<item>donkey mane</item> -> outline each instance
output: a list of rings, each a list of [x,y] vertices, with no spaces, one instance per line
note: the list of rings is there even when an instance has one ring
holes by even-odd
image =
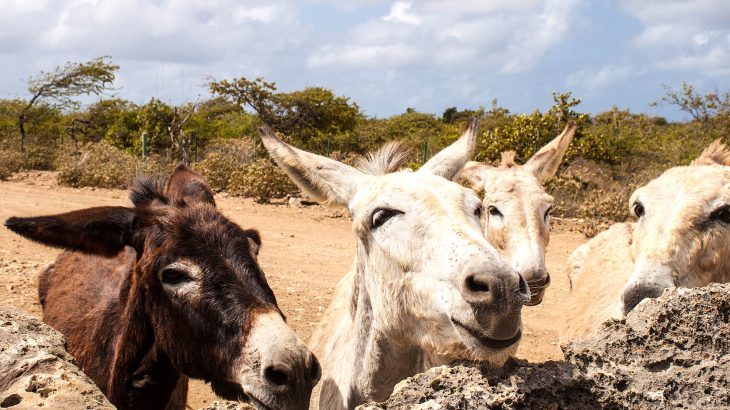
[[[499,167],[502,168],[512,168],[516,166],[517,166],[517,164],[515,160],[516,156],[516,152],[512,150],[508,151],[505,151],[501,153],[501,159]]]
[[[169,200],[164,191],[165,182],[161,179],[156,179],[146,176],[137,177],[130,188],[130,199],[134,206],[139,207],[148,205],[155,201],[159,201],[161,204],[165,205],[169,204]]]
[[[367,174],[377,176],[395,172],[406,164],[408,155],[410,154],[410,150],[405,144],[400,141],[391,141],[375,152],[368,153],[366,157],[361,157],[358,161],[356,168]]]
[[[710,144],[701,154],[698,158],[693,161],[690,165],[694,166],[703,165],[719,165],[730,166],[730,151],[726,145],[719,138]]]

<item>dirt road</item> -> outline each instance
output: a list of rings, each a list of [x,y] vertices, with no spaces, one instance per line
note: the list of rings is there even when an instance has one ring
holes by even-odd
[[[254,227],[261,232],[263,243],[259,260],[278,301],[290,324],[302,338],[307,341],[330,300],[336,283],[350,267],[354,256],[355,242],[349,221],[341,210],[319,207],[302,209],[276,205],[257,205],[251,201],[219,195],[215,198],[224,214],[244,227]],[[562,358],[558,344],[557,329],[568,288],[566,273],[568,254],[585,240],[582,234],[571,231],[558,224],[553,231],[547,255],[547,261],[553,280],[542,304],[524,309],[524,338],[518,355],[533,362]],[[0,222],[11,216],[29,216],[63,212],[93,206],[128,204],[126,191],[64,188],[56,185],[54,175],[49,173],[34,173],[18,176],[12,181],[0,182]],[[59,251],[19,238],[2,226],[0,230],[0,304],[8,304],[25,310],[37,316],[41,316],[37,298],[37,272],[55,259]],[[194,409],[216,399],[207,385],[196,381],[191,387],[189,405]]]

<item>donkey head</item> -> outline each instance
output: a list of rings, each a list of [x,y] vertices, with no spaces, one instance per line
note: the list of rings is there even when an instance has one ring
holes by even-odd
[[[374,331],[387,333],[389,342],[419,347],[429,352],[452,358],[471,358],[500,360],[515,349],[520,337],[520,309],[529,298],[529,291],[523,278],[512,270],[486,241],[479,223],[482,208],[476,193],[451,181],[473,152],[477,126],[474,120],[461,138],[431,159],[417,172],[404,171],[392,172],[406,155],[389,144],[360,167],[365,172],[328,158],[296,149],[279,140],[267,126],[261,129],[264,145],[278,164],[306,192],[320,199],[349,209],[358,243],[350,313],[355,316],[364,309]]]
[[[730,282],[730,151],[718,140],[713,143],[689,166],[671,168],[658,177],[634,192],[630,200],[631,213],[638,219],[635,225],[631,247],[634,266],[632,274],[622,293],[623,310],[625,314],[635,307],[642,299],[660,296],[664,289],[674,287],[698,287],[714,282]]]
[[[545,250],[549,241],[550,221],[553,199],[542,187],[542,183],[554,176],[565,153],[573,137],[575,126],[571,121],[561,134],[536,153],[523,165],[517,165],[514,160],[515,153],[511,151],[502,153],[502,161],[498,168],[478,162],[468,162],[460,175],[469,182],[474,189],[483,193],[483,205],[486,211],[482,217],[488,240],[512,265],[519,273],[523,275],[529,284],[532,297],[528,305],[536,305],[541,303],[545,290],[550,285],[550,276],[545,264]]]
[[[49,245],[77,251],[112,256],[128,245],[136,250],[138,261],[120,295],[126,295],[126,304],[122,309],[121,337],[117,344],[110,385],[111,399],[121,388],[114,383],[126,383],[131,374],[141,363],[143,352],[133,350],[149,343],[146,348],[167,359],[174,368],[187,376],[209,381],[217,394],[232,400],[249,398],[257,405],[272,408],[306,408],[313,387],[319,379],[320,369],[316,359],[287,325],[257,260],[261,240],[257,231],[243,229],[225,217],[216,209],[212,192],[200,176],[180,165],[164,185],[148,179],[139,179],[131,191],[132,207],[98,207],[53,216],[26,218],[11,218],[5,223],[8,228],[30,239]]]

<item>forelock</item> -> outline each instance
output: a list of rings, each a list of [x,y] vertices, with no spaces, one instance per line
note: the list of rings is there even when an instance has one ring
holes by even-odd
[[[141,176],[135,180],[130,190],[130,200],[135,207],[140,207],[147,206],[157,201],[161,204],[166,205],[170,202],[164,193],[164,182],[147,176]]]
[[[516,166],[517,165],[515,161],[516,153],[515,151],[505,151],[501,153],[501,159],[499,167],[502,168],[511,168]]]
[[[364,173],[371,175],[382,175],[395,172],[406,164],[409,151],[408,147],[399,141],[391,141],[375,152],[368,153],[366,157],[360,158],[357,164],[357,168]]]

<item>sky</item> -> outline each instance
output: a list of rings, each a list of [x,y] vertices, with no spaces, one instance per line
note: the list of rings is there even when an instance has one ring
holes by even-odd
[[[704,92],[730,90],[730,0],[636,0],[632,1],[528,0],[415,0],[411,1],[341,0],[0,0],[0,98],[27,98],[26,79],[42,71],[49,71],[68,61],[86,61],[99,56],[110,56],[120,67],[115,83],[116,95],[142,104],[153,97],[175,104],[208,97],[206,83],[209,78],[260,77],[276,83],[279,91],[292,91],[308,86],[323,86],[352,99],[368,116],[383,117],[404,112],[408,108],[439,114],[449,107],[468,108],[489,107],[493,98],[514,113],[549,109],[553,92],[571,91],[582,100],[579,111],[595,113],[617,107],[683,121],[686,117],[673,106],[649,106],[665,94],[664,85],[677,89],[684,80]]]

